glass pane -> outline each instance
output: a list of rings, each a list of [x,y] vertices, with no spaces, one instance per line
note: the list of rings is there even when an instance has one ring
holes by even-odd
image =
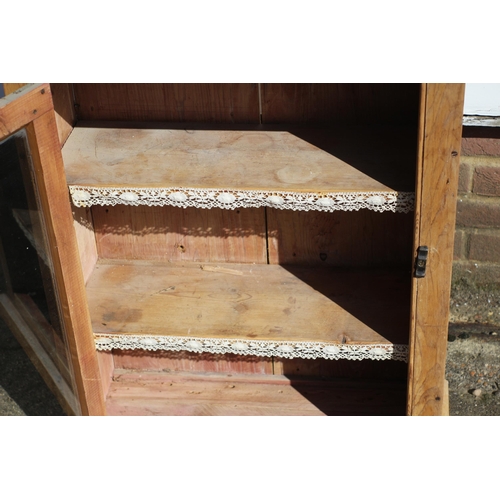
[[[6,294],[13,306],[21,315],[40,344],[55,366],[55,376],[59,373],[71,392],[75,394],[69,357],[57,297],[57,291],[53,276],[53,271],[43,216],[39,208],[38,193],[35,185],[27,135],[24,129],[0,143],[0,293]],[[76,403],[76,398],[72,397],[71,407]]]

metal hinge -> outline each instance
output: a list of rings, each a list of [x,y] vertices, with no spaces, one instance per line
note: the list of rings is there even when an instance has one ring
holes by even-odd
[[[420,278],[425,277],[427,260],[428,256],[428,246],[420,246],[417,250],[417,255],[415,263],[415,277]]]

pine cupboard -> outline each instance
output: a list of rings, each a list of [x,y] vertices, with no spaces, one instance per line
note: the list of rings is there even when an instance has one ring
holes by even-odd
[[[464,89],[460,84],[5,84],[6,96],[0,100],[0,264],[0,313],[69,414],[102,415],[446,415],[448,400],[445,370],[448,313]]]

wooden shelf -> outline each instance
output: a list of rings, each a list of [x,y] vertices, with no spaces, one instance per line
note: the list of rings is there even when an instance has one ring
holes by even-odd
[[[127,190],[119,202],[138,202],[132,190],[150,189],[215,190],[216,195],[222,192],[237,193],[263,191],[272,196],[281,193],[301,193],[316,199],[336,193],[413,193],[414,180],[416,136],[411,130],[374,128],[364,129],[291,128],[287,130],[257,127],[241,127],[237,130],[179,128],[179,124],[167,128],[119,128],[93,127],[89,124],[76,127],[64,146],[63,153],[68,185],[82,189],[108,189],[106,196],[114,189]],[[162,196],[169,203],[170,191]],[[181,191],[181,201],[186,191]],[[325,203],[318,202],[323,209]],[[156,205],[161,201],[158,195]]]
[[[285,376],[256,374],[248,375],[237,374],[173,373],[144,372],[116,370],[108,394],[106,405],[108,415],[151,415],[172,416],[195,415],[289,416],[356,415],[401,416],[405,414],[406,382],[368,381],[291,379]]]
[[[165,263],[146,261],[100,261],[86,285],[93,329],[100,348],[193,350],[197,352],[229,353],[336,359],[402,359],[408,336],[410,299],[410,277],[394,271],[343,271],[327,267],[319,268],[248,264]],[[384,351],[398,346],[404,350],[389,355]]]

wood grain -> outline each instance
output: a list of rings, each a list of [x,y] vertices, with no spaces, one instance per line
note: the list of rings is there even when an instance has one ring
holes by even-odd
[[[97,359],[99,367],[100,376],[102,384],[102,392],[105,399],[109,392],[114,375],[115,364],[114,363],[114,357],[111,352],[103,351],[97,351]]]
[[[253,374],[274,374],[273,360],[269,358],[228,354],[218,355],[206,353],[201,354],[186,352],[154,351],[143,351],[139,350],[127,351],[113,350],[113,356],[115,369],[174,372],[205,373],[210,372],[232,374],[242,373]]]
[[[178,122],[194,121],[199,122],[240,123],[259,123],[258,84],[237,83],[233,84],[135,84],[131,83],[115,84],[74,84],[78,120],[89,120],[173,121]]]
[[[144,261],[100,261],[87,285],[88,301],[94,333],[111,334],[190,336],[188,337],[306,341],[341,343],[386,344],[407,342],[409,307],[409,277],[384,271],[364,272],[344,272],[329,268],[317,270],[305,267],[284,267],[267,265],[223,264],[227,268],[241,270],[241,275],[205,272],[198,264],[185,262],[181,264]],[[391,322],[387,321],[387,311],[390,311]]]
[[[174,262],[183,261],[257,263],[266,263],[266,230],[264,209],[221,210],[223,209],[201,210],[193,208],[184,209],[173,207],[122,206],[108,207],[94,206],[92,210],[99,257],[105,259],[118,259],[153,260]]]
[[[367,380],[360,384],[346,381],[332,382],[301,380],[291,380],[285,376],[265,375],[232,375],[173,373],[155,373],[116,371],[107,402],[108,415],[222,415],[284,416],[289,415],[305,416],[322,415],[380,415],[384,416],[404,414],[405,392],[404,384],[390,383],[373,383]]]
[[[66,83],[51,83],[50,85],[55,113],[56,113],[56,121],[60,143],[62,147],[71,133],[76,120],[73,98],[72,84]]]
[[[11,93],[0,100],[0,140],[1,140],[24,127],[35,119],[35,118],[52,109],[52,102],[49,84],[28,84]]]
[[[290,131],[236,130],[203,130],[115,128],[96,128],[80,126],[74,129],[63,149],[63,154],[68,184],[99,187],[171,187],[250,190],[267,190],[323,193],[345,191],[414,191],[414,150],[416,146],[416,134],[412,130],[375,128],[367,129],[303,129]]]
[[[413,309],[410,342],[408,405],[407,412],[412,415],[442,415],[445,395],[443,389],[444,385],[451,276],[457,195],[464,89],[464,84],[426,84],[423,89],[422,101],[421,144],[418,161],[416,215],[414,253],[421,244],[429,247],[426,278],[413,278]]]
[[[88,311],[85,298],[85,288],[82,271],[79,262],[79,255],[71,210],[69,203],[59,140],[57,131],[55,114],[52,110],[40,116],[27,127],[30,148],[33,160],[34,176],[39,191],[41,208],[44,214],[49,244],[49,252],[53,261],[55,281],[57,285],[62,317],[65,327],[65,332],[81,408],[82,414],[104,414],[104,400]]]
[[[78,207],[72,206],[72,210],[74,222],[74,227],[79,251],[80,261],[85,283],[87,282],[94,269],[98,259],[98,254],[96,240],[94,230],[94,225],[91,210],[88,208]]]

